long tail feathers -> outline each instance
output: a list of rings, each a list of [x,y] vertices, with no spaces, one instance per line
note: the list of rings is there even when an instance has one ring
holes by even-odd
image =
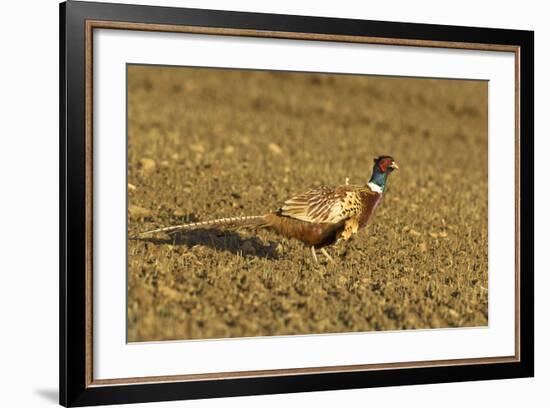
[[[243,216],[239,217],[233,217],[223,218],[207,221],[190,223],[166,227],[148,231],[139,234],[137,238],[142,238],[157,233],[174,234],[183,231],[202,229],[214,229],[212,228],[229,229],[247,227],[260,227],[266,225],[266,220],[265,216]]]

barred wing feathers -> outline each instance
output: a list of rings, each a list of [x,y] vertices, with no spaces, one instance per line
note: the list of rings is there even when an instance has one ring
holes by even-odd
[[[291,198],[284,202],[279,211],[281,215],[308,222],[315,223],[338,223],[359,214],[362,210],[363,205],[359,191],[365,188],[357,186],[346,185],[337,187],[327,186],[318,187]]]

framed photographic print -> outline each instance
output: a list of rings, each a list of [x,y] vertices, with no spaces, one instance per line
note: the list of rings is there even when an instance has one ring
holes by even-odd
[[[67,1],[60,6],[60,150],[61,215],[60,292],[60,403],[66,406],[92,405],[521,377],[534,375],[533,280],[533,151],[534,33],[524,31]]]

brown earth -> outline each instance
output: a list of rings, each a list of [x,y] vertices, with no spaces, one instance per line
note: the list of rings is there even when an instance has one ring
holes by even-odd
[[[139,341],[258,336],[337,332],[476,326],[488,325],[487,148],[487,82],[473,81],[268,72],[191,68],[128,66],[128,236],[154,228],[185,222],[230,216],[263,214],[276,209],[286,198],[320,184],[367,183],[374,155],[391,154],[400,166],[400,172],[391,175],[386,195],[373,220],[352,242],[328,250],[337,258],[337,264],[314,264],[308,250],[301,243],[285,239],[266,231],[199,231],[172,238],[160,235],[150,240],[128,240],[128,341]]]

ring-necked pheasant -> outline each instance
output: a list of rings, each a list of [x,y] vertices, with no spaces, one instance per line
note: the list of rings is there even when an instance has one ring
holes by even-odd
[[[391,156],[381,156],[374,159],[374,164],[371,178],[366,185],[349,185],[346,179],[346,184],[338,186],[320,186],[286,200],[282,206],[277,211],[258,216],[247,216],[223,218],[209,221],[197,222],[162,228],[141,233],[140,237],[160,232],[170,234],[188,230],[217,228],[226,229],[246,227],[261,228],[268,228],[286,237],[296,239],[311,247],[313,258],[317,263],[316,248],[320,250],[329,260],[334,262],[324,247],[340,241],[347,241],[362,228],[367,224],[382,199],[386,186],[388,175],[398,167],[394,160]]]

